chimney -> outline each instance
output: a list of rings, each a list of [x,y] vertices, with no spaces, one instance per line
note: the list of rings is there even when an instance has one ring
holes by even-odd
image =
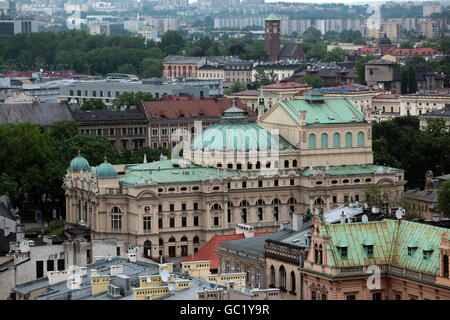
[[[303,228],[304,223],[303,216],[302,214],[298,213],[293,213],[293,218],[292,227],[294,231],[301,231]]]
[[[124,273],[123,272],[123,265],[113,265],[115,266],[111,266],[110,271],[110,275],[112,276],[120,274]]]
[[[343,210],[340,217],[340,223],[342,224],[346,223],[346,216]]]

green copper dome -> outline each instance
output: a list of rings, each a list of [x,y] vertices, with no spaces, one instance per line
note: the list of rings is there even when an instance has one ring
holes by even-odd
[[[210,151],[219,151],[223,152],[232,151],[255,151],[272,150],[291,149],[291,145],[280,136],[276,137],[272,136],[270,132],[259,126],[253,123],[247,123],[247,119],[242,110],[234,106],[225,111],[221,123],[209,127],[201,134],[195,138],[192,145],[193,150]]]
[[[82,170],[87,171],[91,171],[90,166],[87,160],[78,153],[78,156],[72,159],[70,163],[70,170],[73,171],[80,171]]]
[[[115,178],[118,176],[117,172],[113,166],[110,163],[109,164],[105,158],[105,162],[100,165],[96,170],[96,176],[99,178]]]

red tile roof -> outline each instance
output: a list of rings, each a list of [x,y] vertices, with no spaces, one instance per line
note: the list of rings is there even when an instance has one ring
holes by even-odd
[[[381,94],[374,96],[373,99],[398,99],[400,96],[400,94]]]
[[[233,96],[258,96],[258,94],[259,94],[257,90],[246,90],[238,92],[237,92],[230,94]]]
[[[212,238],[202,247],[193,256],[181,261],[182,262],[197,261],[210,261],[210,270],[218,269],[219,265],[219,259],[218,254],[214,251],[219,248],[220,243],[235,240],[244,239],[244,234],[230,234],[226,235],[216,235]],[[255,232],[253,236],[259,236],[272,232]]]
[[[306,88],[311,87],[307,84],[306,84],[295,82],[287,82],[281,81],[276,83],[264,86],[262,87],[265,89],[285,89],[302,88]]]
[[[200,119],[205,118],[218,118],[222,117],[225,110],[232,107],[232,99],[228,98],[209,98],[205,99],[174,100],[164,101],[151,101],[143,102],[139,109],[144,110],[149,120],[158,120],[163,119],[168,120],[198,118]],[[236,106],[245,111],[248,116],[255,116],[256,114],[238,99],[236,99]]]
[[[405,49],[395,48],[387,53],[396,56],[419,56],[438,55],[442,55],[442,53],[432,48],[423,48]]]

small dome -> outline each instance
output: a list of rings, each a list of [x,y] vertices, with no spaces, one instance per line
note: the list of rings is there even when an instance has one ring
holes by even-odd
[[[114,167],[109,163],[108,163],[105,158],[105,162],[100,165],[96,170],[96,176],[99,178],[116,178],[118,175]]]
[[[91,171],[90,166],[88,161],[78,153],[78,156],[72,159],[71,163],[70,164],[70,170],[73,171],[82,171],[80,170]]]

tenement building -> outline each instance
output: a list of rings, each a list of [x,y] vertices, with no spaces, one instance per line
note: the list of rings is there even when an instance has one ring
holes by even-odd
[[[303,280],[304,298],[309,300],[450,300],[449,256],[450,252],[450,243],[448,229],[402,220],[387,220],[362,223],[325,224],[320,216],[314,216],[309,250],[303,266],[300,270]]]
[[[246,113],[234,104],[224,112],[221,122],[202,130],[197,128],[198,133],[192,141],[188,137],[179,144],[184,156],[172,155],[172,159],[140,164],[111,164],[106,161],[98,166],[90,166],[88,160],[80,156],[73,159],[64,179],[67,221],[73,223],[84,222],[91,230],[92,238],[117,238],[129,245],[137,245],[145,256],[151,258],[187,256],[217,234],[233,233],[239,223],[249,225],[257,232],[278,230],[281,224],[291,222],[293,212],[304,212],[308,207],[321,211],[340,206],[347,202],[361,200],[368,185],[378,185],[383,195],[394,202],[402,197],[404,181],[402,170],[372,164],[370,119],[351,103],[338,99],[324,100],[323,95],[310,93],[302,100],[285,101],[274,107],[261,118],[257,124],[249,122]]]

